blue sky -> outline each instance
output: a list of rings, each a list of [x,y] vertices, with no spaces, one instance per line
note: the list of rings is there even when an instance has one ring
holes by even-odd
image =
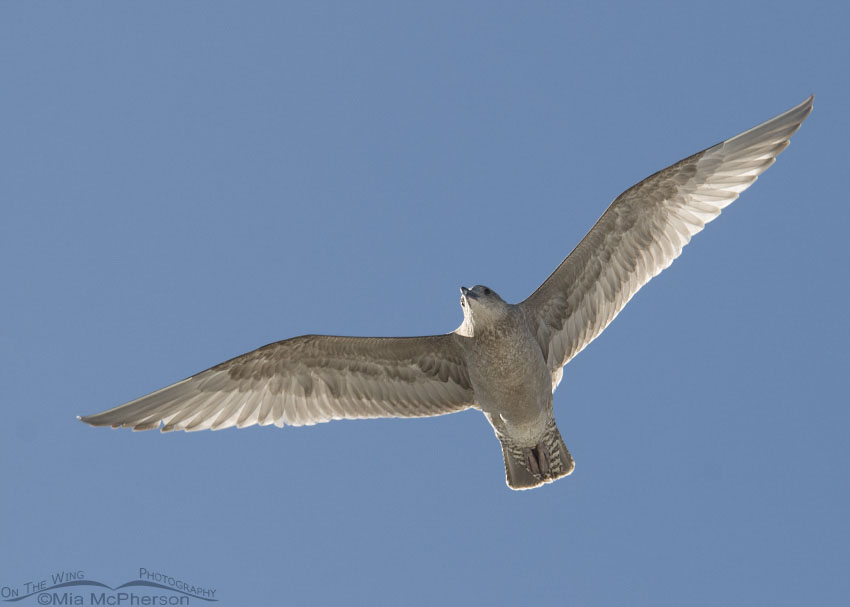
[[[324,605],[547,604],[603,605],[836,604],[850,595],[848,541],[847,268],[848,9],[840,3],[730,2],[698,3],[231,3],[6,2],[0,6],[0,240],[3,319],[0,329],[1,426],[0,588],[13,589],[67,570],[113,586],[137,578],[142,567],[217,590],[220,605]],[[458,286],[484,283],[516,302],[532,291],[576,244],[617,194],[653,172],[789,108],[815,92],[815,110],[772,169],[689,245],[680,259],[639,293],[607,331],[568,366],[555,398],[556,417],[578,465],[572,477],[532,492],[506,489],[499,445],[482,416],[472,412],[432,419],[343,422],[303,428],[160,434],[89,428],[74,418],[120,404],[260,345],[300,334],[412,335],[451,332],[459,323]]]

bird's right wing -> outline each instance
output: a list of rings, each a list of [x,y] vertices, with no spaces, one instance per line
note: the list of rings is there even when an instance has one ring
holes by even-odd
[[[458,336],[448,335],[404,338],[376,338],[306,335],[271,344],[225,362],[177,383],[113,409],[79,419],[94,426],[131,427],[136,430],[154,429],[163,424],[162,431],[216,429],[257,424],[308,425],[338,419],[435,416],[476,406]]]
[[[677,258],[683,247],[771,165],[812,109],[813,96],[803,103],[768,121],[666,168],[625,191],[617,198],[575,249],[533,294],[520,304],[530,321],[556,385],[561,378],[561,368],[602,332],[640,288]]]

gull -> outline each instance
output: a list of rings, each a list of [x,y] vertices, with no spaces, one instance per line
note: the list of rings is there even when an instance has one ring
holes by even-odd
[[[450,334],[418,337],[357,337],[305,335],[269,344],[118,407],[79,419],[94,426],[130,427],[135,430],[190,431],[256,425],[301,426],[341,419],[436,416],[471,409],[481,410],[501,444],[507,485],[513,490],[530,489],[571,474],[575,463],[559,432],[553,413],[553,393],[561,380],[564,366],[596,338],[643,285],[673,262],[684,246],[773,163],[812,109],[812,97],[772,119],[657,172],[619,195],[574,250],[528,298],[517,304],[506,303],[493,289],[482,285],[461,289],[462,324]]]

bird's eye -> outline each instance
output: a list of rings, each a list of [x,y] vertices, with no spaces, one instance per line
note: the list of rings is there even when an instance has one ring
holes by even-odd
[[[491,290],[489,288],[485,288],[484,290],[484,294],[486,295],[490,295],[491,294]]]

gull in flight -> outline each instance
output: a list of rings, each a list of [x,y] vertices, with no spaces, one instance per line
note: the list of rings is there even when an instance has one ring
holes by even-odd
[[[450,334],[420,337],[357,337],[303,335],[261,347],[121,406],[79,419],[94,426],[130,427],[135,430],[190,431],[254,425],[300,426],[340,419],[437,416],[473,408],[483,412],[501,444],[507,483],[511,489],[531,489],[570,474],[575,465],[556,425],[553,412],[553,392],[561,380],[564,366],[604,330],[631,298],[649,280],[671,264],[691,238],[755,181],[775,160],[812,109],[812,96],[803,103],[772,119],[683,160],[641,181],[618,196],[576,248],[528,298],[517,304],[506,303],[493,289],[480,285],[461,289],[462,325]]]

